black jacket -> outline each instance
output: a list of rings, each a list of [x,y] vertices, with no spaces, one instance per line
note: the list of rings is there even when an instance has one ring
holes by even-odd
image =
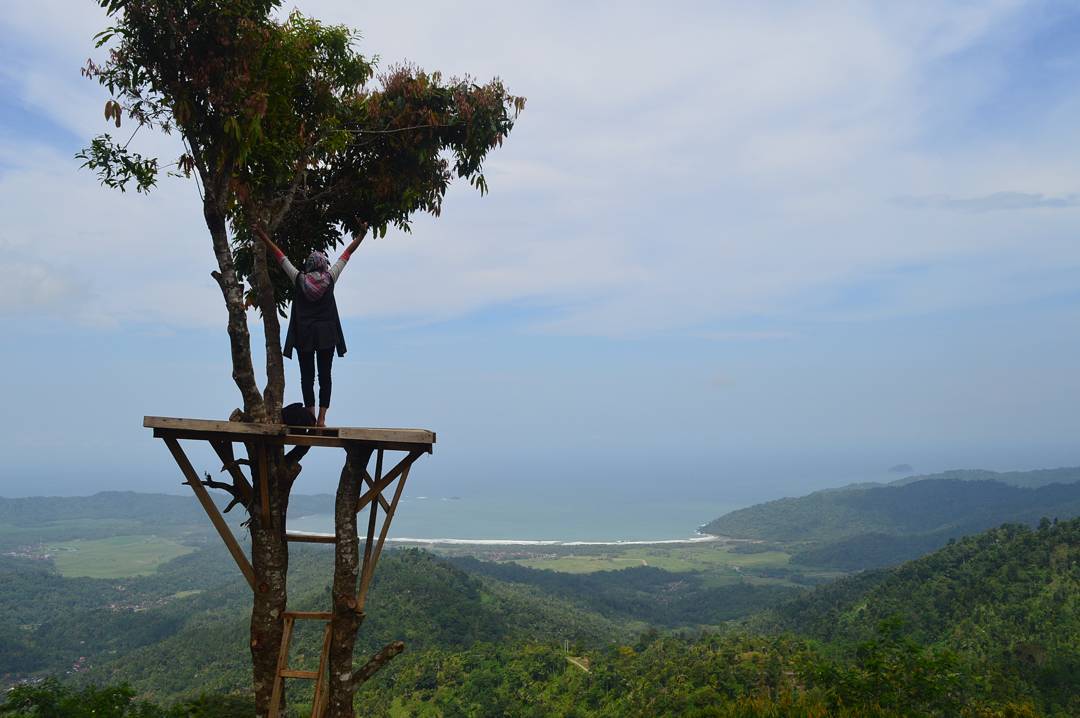
[[[334,282],[317,301],[310,301],[301,289],[302,273],[297,275],[294,287],[294,296],[286,338],[283,350],[283,355],[291,358],[293,349],[304,351],[335,349],[339,356],[344,356],[347,349],[334,295]]]

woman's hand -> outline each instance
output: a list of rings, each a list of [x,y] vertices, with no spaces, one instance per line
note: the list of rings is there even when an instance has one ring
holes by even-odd
[[[352,233],[353,240],[347,248],[346,252],[351,255],[361,243],[366,235],[369,227],[368,223],[363,222],[357,231]]]
[[[255,235],[262,241],[264,245],[268,247],[275,256],[279,259],[284,255],[272,240],[263,228],[259,222],[252,222],[251,227]]]
[[[269,237],[258,221],[253,221],[251,224],[251,228],[254,234],[264,243],[272,243]]]

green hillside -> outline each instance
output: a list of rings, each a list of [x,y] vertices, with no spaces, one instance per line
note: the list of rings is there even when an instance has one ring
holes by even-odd
[[[746,622],[751,633],[729,633],[684,640],[649,633],[633,644],[583,652],[587,663],[573,663],[548,646],[477,645],[454,653],[436,649],[408,656],[393,668],[392,683],[373,684],[361,694],[367,714],[379,716],[415,715],[740,716],[1054,716],[1062,718],[1080,715],[1080,519],[1064,522],[1045,522],[1037,529],[1011,524],[952,544],[928,556],[893,569],[865,573],[814,590]]]
[[[724,598],[702,582],[683,595],[675,584],[689,577],[651,569],[573,575],[457,559],[452,563],[415,549],[388,552],[380,567],[357,652],[369,651],[396,637],[405,639],[410,648],[359,693],[365,716],[574,715],[584,718],[624,716],[974,716],[1076,716],[1080,698],[1080,519],[1040,527],[1008,526],[956,542],[931,555],[894,569],[864,573],[805,593],[719,634],[680,638],[643,630],[646,624],[602,616],[648,615],[648,587],[655,603],[664,604],[662,586],[671,592],[669,605],[653,609],[658,617],[724,611]],[[93,715],[179,716],[192,705],[169,708],[176,701],[208,690],[218,696],[242,695],[248,686],[247,590],[222,552],[203,550],[167,563],[156,575],[116,581],[58,576],[42,563],[6,558],[0,565],[0,608],[11,611],[18,624],[6,624],[0,643],[8,668],[36,665],[35,675],[64,674],[57,666],[77,665],[66,674],[66,685],[130,682],[139,696],[166,708],[128,703],[131,711]],[[300,547],[293,555],[291,605],[298,610],[325,608],[330,552],[323,547]],[[24,708],[0,711],[0,716],[30,716],[41,702],[89,705],[108,693],[75,694],[51,684],[7,694]],[[290,665],[313,668],[318,636],[299,634]],[[243,715],[243,699],[213,698],[203,716]],[[297,685],[289,700],[302,707],[307,692]],[[744,597],[746,601],[773,599],[767,593]],[[114,602],[134,599],[142,610]],[[42,596],[39,606],[25,598]]]
[[[250,594],[224,550],[217,546],[171,561],[153,575],[120,579],[64,578],[41,562],[6,558],[0,561],[0,611],[5,617],[0,630],[0,684],[47,674],[65,674],[81,680],[126,681],[153,697],[173,697],[203,690],[230,690],[246,688],[250,672],[247,640]],[[386,551],[371,592],[368,615],[358,642],[358,650],[374,651],[393,640],[404,639],[412,651],[429,647],[460,648],[479,641],[534,640],[568,640],[594,646],[624,639],[645,624],[609,620],[578,605],[517,586],[472,576],[423,551],[408,549]],[[328,577],[332,575],[332,552],[325,546],[294,547],[290,564],[290,606],[295,610],[325,610],[330,604]],[[310,634],[300,631],[295,642],[299,661],[317,656],[319,638],[314,623]]]
[[[1007,525],[976,536],[961,539],[932,554],[892,569],[865,573],[822,586],[754,620],[769,630],[785,630],[833,642],[847,643],[868,640],[885,620],[898,621],[906,636],[925,644],[941,644],[996,666],[1053,696],[1075,693],[1080,685],[1080,519],[1062,522],[1043,521],[1036,530],[1023,525]]]
[[[208,538],[217,538],[204,512],[188,489],[188,495],[173,495],[131,492],[100,492],[91,496],[57,497],[0,498],[0,551],[12,551],[31,545],[79,540],[87,541],[111,539],[121,536],[153,535],[174,540],[183,544],[204,544]],[[290,515],[298,515],[325,512],[332,509],[334,498],[329,495],[292,495],[290,502]],[[243,520],[243,510],[234,510],[225,517],[235,525]],[[222,494],[214,494],[221,510],[226,504]]]
[[[1060,468],[1023,471],[1000,472],[976,469],[953,470],[926,475],[913,475],[892,482],[888,485],[903,485],[929,479],[953,479],[969,481],[994,481],[1023,488],[1036,488],[1056,483],[1067,484],[1080,482],[1080,467],[1064,467]]]
[[[803,590],[793,586],[743,581],[717,584],[715,577],[695,572],[676,573],[652,567],[636,567],[582,574],[533,569],[510,562],[498,563],[464,557],[452,560],[454,564],[472,574],[491,577],[511,584],[532,587],[546,595],[569,601],[612,619],[625,622],[641,621],[657,627],[672,628],[715,626],[743,617],[796,595]]]
[[[780,499],[731,512],[707,524],[702,530],[714,534],[784,543],[794,551],[793,563],[846,570],[854,570],[891,565],[916,557],[946,544],[949,539],[976,533],[1009,521],[1033,525],[1045,516],[1065,519],[1080,515],[1080,483],[1063,484],[1055,483],[1035,488],[1020,488],[995,481],[950,479],[929,479],[898,485],[867,485],[815,492],[804,497]]]

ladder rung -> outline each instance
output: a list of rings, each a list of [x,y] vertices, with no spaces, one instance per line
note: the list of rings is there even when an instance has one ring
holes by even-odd
[[[285,678],[318,679],[318,672],[314,671],[310,671],[286,669],[280,672],[280,677]]]
[[[303,620],[305,619],[312,620],[323,620],[328,621],[332,619],[332,612],[316,612],[294,611],[287,611],[282,614],[284,617]]]
[[[296,542],[321,543],[336,543],[336,536],[333,534],[308,533],[304,532],[297,533],[293,532],[286,532],[286,540]]]

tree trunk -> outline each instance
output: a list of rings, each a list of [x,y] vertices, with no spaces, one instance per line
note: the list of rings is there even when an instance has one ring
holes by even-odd
[[[206,181],[207,193],[204,202],[204,217],[211,236],[219,271],[212,273],[224,297],[228,315],[228,332],[230,340],[233,379],[241,393],[244,403],[244,409],[249,421],[267,423],[273,418],[267,410],[256,381],[251,356],[250,340],[242,284],[236,272],[228,237],[224,211],[219,208],[219,203],[210,191],[211,183]]]
[[[283,614],[287,606],[287,577],[289,558],[288,543],[285,538],[285,524],[290,486],[295,473],[283,460],[282,448],[267,446],[268,475],[270,491],[270,525],[264,525],[261,508],[261,486],[255,473],[255,495],[250,513],[250,532],[252,543],[252,563],[256,582],[250,626],[250,644],[253,669],[253,683],[257,714],[261,718],[269,714],[283,634]],[[284,716],[285,691],[283,685],[279,706]]]
[[[248,456],[252,463],[253,499],[249,508],[253,566],[256,585],[250,623],[250,645],[253,667],[253,684],[257,715],[263,717],[269,715],[283,633],[283,616],[287,603],[288,544],[285,538],[285,521],[290,489],[298,467],[286,464],[281,446],[266,445],[264,456],[255,444],[248,444]],[[267,331],[268,384],[267,401],[259,390],[253,366],[243,286],[236,272],[228,236],[223,202],[219,195],[227,185],[222,178],[205,178],[204,217],[212,238],[218,269],[213,275],[221,290],[227,309],[233,378],[243,397],[245,420],[260,423],[278,423],[280,416],[280,398],[283,393],[284,377],[280,354],[280,333],[264,256],[260,275],[263,280],[260,304],[265,309],[269,290],[269,312],[264,314]],[[259,480],[259,461],[266,461],[270,521],[264,522],[262,514],[262,484]],[[284,705],[285,693],[282,689],[280,702]],[[277,347],[272,353],[271,342]]]
[[[281,331],[274,290],[269,271],[267,252],[264,248],[257,247],[254,254],[254,269],[252,280],[263,322],[266,369],[266,383],[263,395],[263,402],[269,415],[273,417],[279,416],[283,401],[285,382],[281,338]]]
[[[356,602],[360,562],[356,507],[363,475],[371,455],[371,449],[347,449],[346,461],[340,476],[335,505],[335,568],[332,593],[333,598],[329,663],[329,689],[328,718],[351,718],[355,716],[353,702],[356,688],[353,679],[353,655],[356,636],[364,617],[357,609]]]

